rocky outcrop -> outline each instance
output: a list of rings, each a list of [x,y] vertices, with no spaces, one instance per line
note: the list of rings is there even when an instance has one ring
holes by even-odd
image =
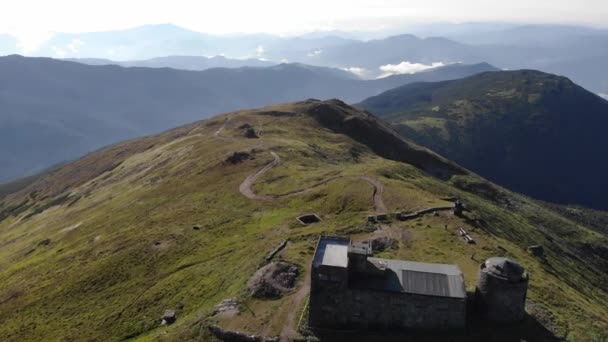
[[[378,237],[380,238],[376,238],[371,241],[372,250],[375,252],[380,252],[392,249],[397,249],[398,247],[398,240],[387,237]]]
[[[544,255],[544,250],[543,246],[539,245],[532,245],[527,248],[528,253],[534,256],[539,257],[543,257]]]
[[[251,159],[253,158],[252,154],[247,152],[234,152],[233,154],[226,158],[225,162],[229,163],[230,164],[238,164],[246,160]]]
[[[240,304],[237,298],[229,298],[224,300],[219,304],[215,307],[212,313],[212,316],[220,315],[225,316],[234,316],[240,312],[239,306]]]
[[[280,338],[276,337],[271,337],[271,338],[254,335],[249,335],[245,333],[237,331],[226,330],[214,325],[208,327],[209,330],[214,336],[222,341],[229,342],[278,342]]]
[[[169,325],[173,324],[176,321],[177,317],[175,310],[166,310],[162,316],[161,317],[161,325]]]
[[[295,266],[291,264],[283,262],[271,262],[255,272],[248,282],[248,287],[253,297],[260,298],[278,298],[294,289],[299,272],[299,269]]]

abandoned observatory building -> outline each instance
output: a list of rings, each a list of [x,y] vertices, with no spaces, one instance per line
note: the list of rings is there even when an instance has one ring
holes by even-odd
[[[372,257],[371,243],[352,244],[349,239],[325,236],[319,239],[312,263],[310,300],[309,305],[309,323],[310,327],[334,329],[344,328],[393,329],[441,329],[464,328],[466,321],[466,293],[463,274],[457,265],[436,264],[376,258]]]

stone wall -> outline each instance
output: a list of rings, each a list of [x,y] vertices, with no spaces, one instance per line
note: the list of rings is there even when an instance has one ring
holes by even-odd
[[[429,296],[392,292],[368,290],[348,289],[338,291],[319,285],[311,288],[309,318],[309,323],[312,327],[342,329],[439,329],[464,328],[466,320],[466,299]]]
[[[525,312],[525,305],[528,282],[527,277],[518,282],[513,282],[494,276],[487,272],[481,271],[479,281],[477,288],[476,298],[481,307],[482,311],[486,314],[488,319],[496,321],[517,321],[523,319]]]

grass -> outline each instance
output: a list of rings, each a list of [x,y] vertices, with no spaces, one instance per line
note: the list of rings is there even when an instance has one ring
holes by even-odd
[[[291,306],[290,296],[275,301],[249,299],[245,283],[275,246],[288,237],[291,243],[278,257],[306,269],[319,234],[355,234],[362,238],[367,214],[372,212],[372,187],[353,177],[336,180],[302,195],[271,201],[250,201],[237,192],[241,180],[270,161],[270,146],[284,161],[258,181],[254,190],[264,194],[285,193],[335,174],[347,176],[371,175],[385,185],[384,201],[391,210],[416,210],[446,203],[439,198],[457,194],[485,224],[478,226],[445,213],[391,225],[390,230],[400,237],[400,249],[381,254],[385,257],[458,264],[464,271],[468,287],[475,286],[479,262],[489,256],[502,255],[517,258],[531,273],[530,298],[552,316],[555,335],[574,341],[599,339],[608,328],[606,276],[597,270],[594,261],[577,249],[577,244],[605,237],[528,199],[500,189],[518,207],[507,207],[501,202],[461,188],[465,182],[446,182],[431,177],[411,165],[379,157],[346,134],[333,133],[306,115],[286,117],[263,115],[253,111],[234,113],[222,136],[233,138],[225,141],[212,136],[225,117],[219,117],[139,141],[129,142],[87,157],[53,174],[52,178],[7,198],[10,205],[28,198],[29,209],[0,221],[0,339],[5,341],[68,340],[120,340],[159,341],[209,339],[203,325],[210,322],[256,334],[277,335]],[[243,298],[245,310],[233,320],[217,320],[208,316],[216,304],[229,297]],[[234,165],[223,162],[234,151],[248,151],[256,147],[255,159]],[[261,130],[263,139],[245,139],[237,127],[246,122]],[[546,260],[535,259],[524,252],[527,245],[539,243],[547,248]],[[302,227],[294,218],[305,212],[316,212],[324,221]],[[159,327],[160,315],[167,309],[177,309],[178,321],[170,327]],[[452,231],[459,226],[467,227],[478,245],[465,245]],[[65,193],[81,197],[77,202],[44,207],[46,203]],[[53,195],[44,200],[33,200],[27,195],[36,188],[39,194]],[[302,112],[299,106],[284,105],[275,110]],[[463,176],[468,183],[482,182],[476,176]],[[352,146],[361,151],[356,157],[348,152]],[[70,176],[63,193],[60,182]],[[38,245],[43,239],[51,239],[50,245]],[[26,218],[36,208],[46,209]]]

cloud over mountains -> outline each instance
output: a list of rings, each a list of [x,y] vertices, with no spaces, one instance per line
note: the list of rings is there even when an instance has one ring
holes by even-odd
[[[397,74],[412,74],[423,71],[429,69],[440,67],[446,65],[446,63],[440,62],[434,62],[429,65],[420,63],[412,63],[408,61],[404,61],[398,64],[388,64],[380,66],[379,69],[383,72],[380,77],[384,77]]]

